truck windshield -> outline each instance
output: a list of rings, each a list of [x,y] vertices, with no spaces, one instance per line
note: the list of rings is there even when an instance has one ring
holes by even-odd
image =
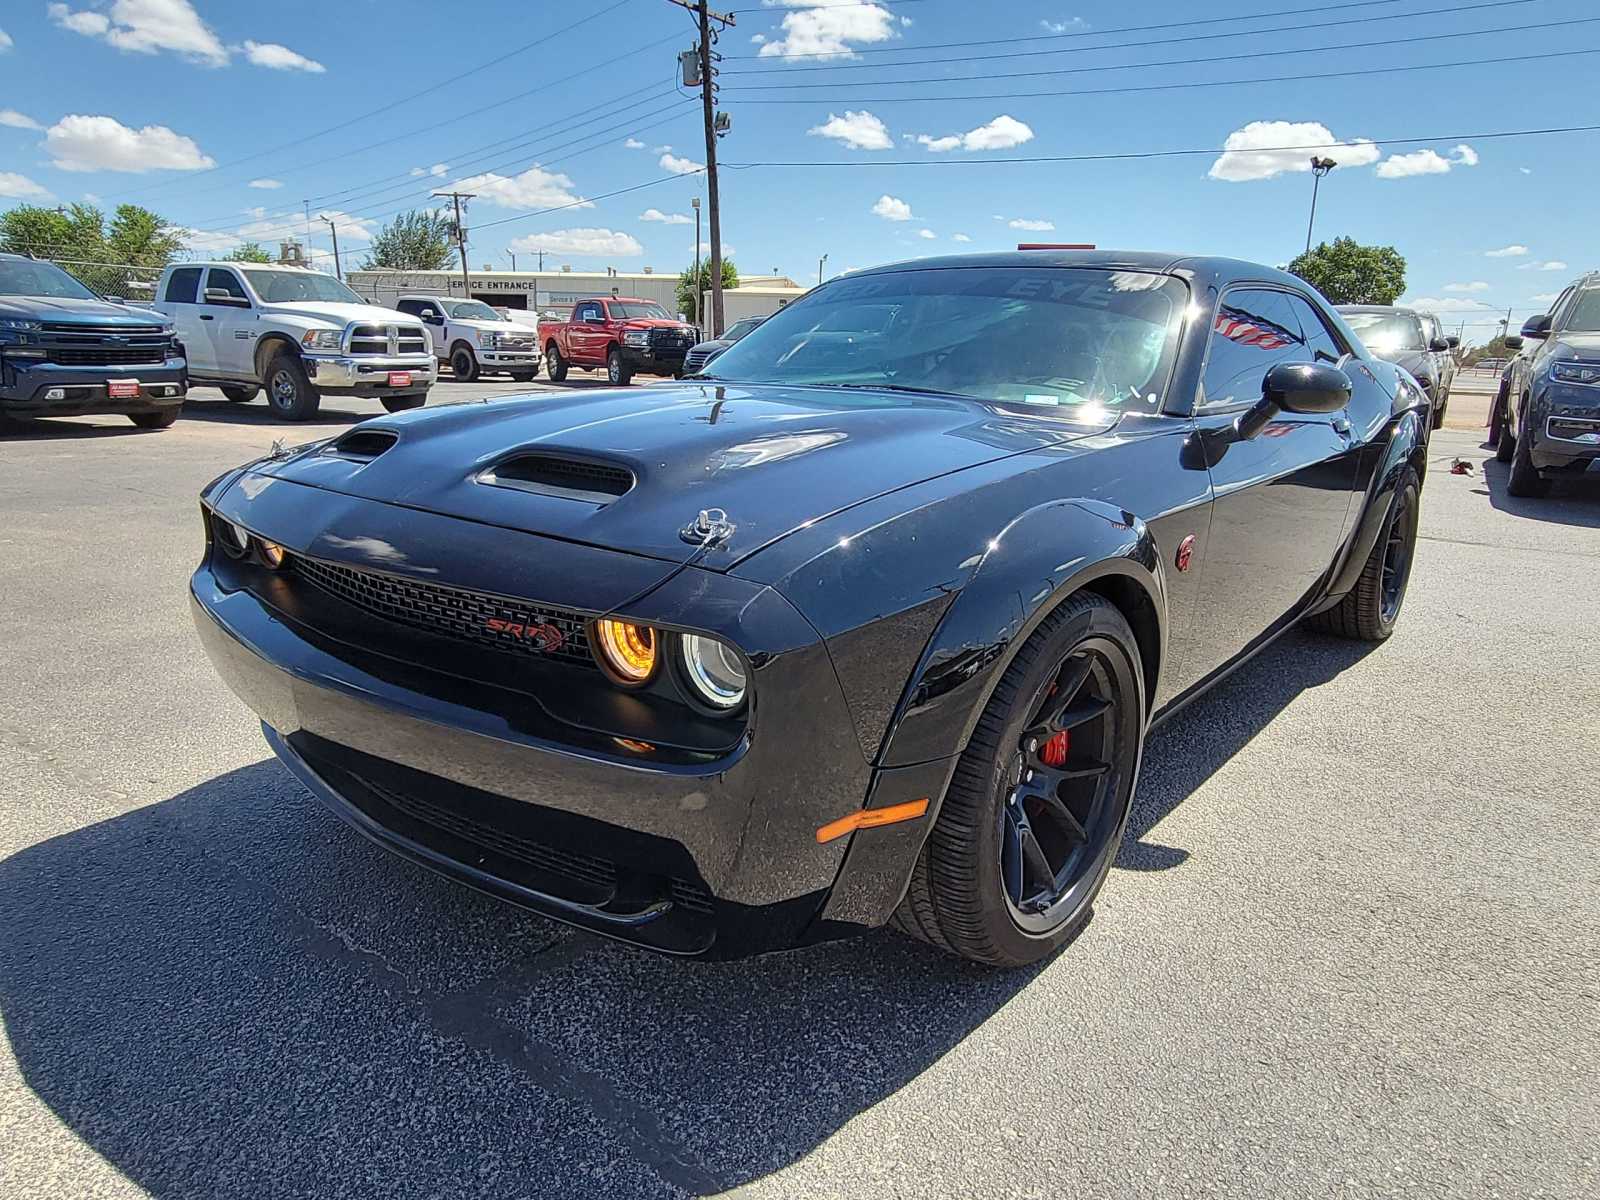
[[[365,300],[348,287],[333,277],[310,271],[247,270],[243,272],[260,299],[266,303],[290,303],[304,301],[366,304]]]
[[[1587,288],[1579,292],[1570,314],[1563,325],[1565,330],[1585,332],[1593,332],[1600,331],[1600,288]]]
[[[0,295],[30,296],[94,300],[100,298],[84,285],[60,268],[51,263],[38,261],[0,258]]]
[[[660,304],[641,302],[620,302],[612,301],[609,306],[612,318],[621,320],[638,319],[671,319],[670,315]]]
[[[939,392],[1067,416],[1074,406],[1098,405],[1153,412],[1160,406],[1188,298],[1187,286],[1176,278],[1153,273],[1092,268],[959,268],[905,270],[838,279],[779,311],[715,359],[714,368],[700,377],[737,381]]]
[[[462,301],[445,304],[451,319],[468,320],[501,321],[508,320],[490,306],[480,301]]]
[[[1342,312],[1345,322],[1354,330],[1369,349],[1380,355],[1410,350],[1419,351],[1426,348],[1421,324],[1415,316],[1406,313]]]

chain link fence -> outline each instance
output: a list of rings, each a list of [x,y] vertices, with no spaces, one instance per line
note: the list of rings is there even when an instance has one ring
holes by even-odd
[[[152,301],[155,297],[155,286],[162,272],[162,267],[144,267],[66,259],[54,258],[48,260],[74,276],[99,295],[120,297],[130,301]]]

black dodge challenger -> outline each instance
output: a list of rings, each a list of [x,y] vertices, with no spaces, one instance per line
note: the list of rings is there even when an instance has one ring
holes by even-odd
[[[1247,262],[1146,253],[1031,252],[926,260],[846,275],[780,311],[696,377],[650,389],[492,400],[399,413],[229,472],[202,493],[207,552],[190,588],[204,647],[231,688],[261,717],[269,745],[307,787],[377,843],[494,896],[590,930],[674,954],[729,957],[795,946],[889,923],[985,964],[1024,965],[1064,943],[1086,920],[1126,826],[1147,730],[1304,617],[1333,634],[1380,641],[1395,627],[1412,563],[1429,426],[1427,400],[1403,372],[1373,357],[1323,299],[1292,276]]]

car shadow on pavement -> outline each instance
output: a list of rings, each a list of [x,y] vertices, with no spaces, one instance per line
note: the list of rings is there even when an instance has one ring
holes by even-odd
[[[914,1081],[1028,985],[1038,971],[984,971],[888,931],[757,960],[718,964],[672,960],[567,930],[485,898],[388,855],[344,828],[270,759],[224,774],[172,798],[30,846],[0,863],[0,1018],[27,1085],[91,1149],[156,1197],[532,1195],[602,1197],[718,1194],[806,1157],[844,1124]],[[1153,737],[1122,866],[1150,870],[1183,854],[1140,840],[1305,688],[1325,682],[1360,658],[1358,646],[1292,634]]]
[[[1546,498],[1522,498],[1511,496],[1507,489],[1510,465],[1501,463],[1491,454],[1482,460],[1483,494],[1487,494],[1494,508],[1510,515],[1548,522],[1600,529],[1600,473],[1595,468],[1555,480]]]
[[[313,430],[323,427],[340,427],[385,415],[383,411],[357,411],[339,408],[337,401],[324,401],[313,418],[302,421],[284,421],[274,415],[264,400],[259,397],[251,401],[238,403],[224,400],[186,399],[180,421],[195,420],[249,425],[280,426],[291,441],[306,440],[293,437],[297,430]]]
[[[108,437],[156,436],[166,431],[142,429],[133,425],[126,416],[113,414],[96,415],[93,425],[79,419],[0,418],[0,442],[15,440],[83,440]]]

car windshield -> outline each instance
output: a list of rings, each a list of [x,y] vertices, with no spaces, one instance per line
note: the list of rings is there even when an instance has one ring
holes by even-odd
[[[1379,355],[1404,351],[1419,351],[1426,348],[1421,322],[1414,315],[1402,313],[1360,312],[1342,312],[1345,322],[1356,332],[1368,349]]]
[[[365,300],[341,282],[333,277],[310,271],[246,270],[244,274],[260,299],[267,303],[288,303],[306,301],[366,304]]]
[[[451,319],[468,320],[502,321],[507,319],[490,306],[480,301],[447,302],[446,307]]]
[[[95,293],[63,270],[51,263],[30,260],[0,259],[0,295],[28,296],[98,300]]]
[[[1578,293],[1569,316],[1564,323],[1564,330],[1586,332],[1600,332],[1600,288],[1585,288]]]
[[[731,342],[735,342],[743,338],[762,323],[763,318],[749,318],[737,322],[722,335],[724,339]]]
[[[937,392],[1060,414],[1090,404],[1151,411],[1159,408],[1188,298],[1187,286],[1174,277],[1145,272],[1090,268],[1006,268],[960,267],[893,271],[837,280],[782,309],[718,357],[705,377],[739,381]]]
[[[650,302],[620,302],[614,301],[609,304],[613,319],[671,319],[671,315],[659,304]]]

